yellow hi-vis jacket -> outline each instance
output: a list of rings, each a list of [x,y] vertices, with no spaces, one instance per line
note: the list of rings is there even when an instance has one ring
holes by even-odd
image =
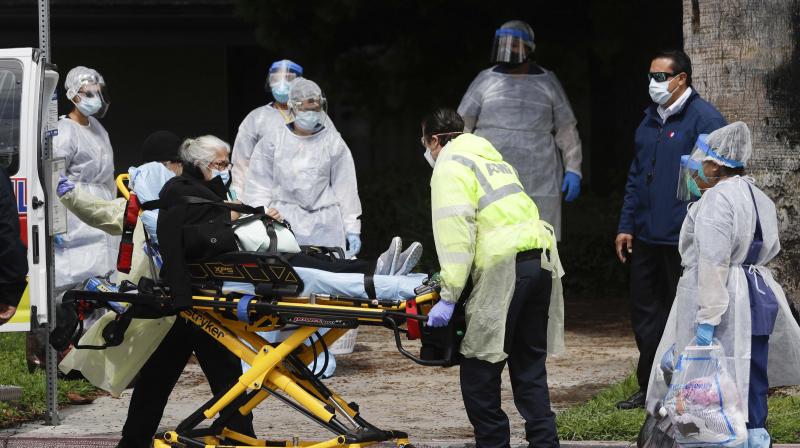
[[[505,323],[516,280],[516,254],[531,249],[543,249],[542,267],[552,273],[553,281],[548,328],[548,352],[556,354],[563,351],[563,297],[560,280],[563,270],[558,259],[556,241],[552,226],[540,220],[536,205],[525,192],[515,171],[488,140],[471,134],[463,134],[447,144],[438,155],[431,180],[432,217],[434,238],[441,271],[442,286],[441,299],[450,302],[457,302],[471,274],[474,287],[466,303],[467,330],[460,350],[464,356],[497,363],[508,357],[504,351]]]

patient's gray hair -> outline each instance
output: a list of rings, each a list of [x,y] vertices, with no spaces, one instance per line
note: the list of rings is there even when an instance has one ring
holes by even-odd
[[[220,148],[224,148],[229,155],[231,151],[229,144],[215,136],[211,135],[205,135],[195,138],[187,138],[182,144],[180,148],[180,156],[181,160],[191,165],[205,166],[214,161],[217,152]]]

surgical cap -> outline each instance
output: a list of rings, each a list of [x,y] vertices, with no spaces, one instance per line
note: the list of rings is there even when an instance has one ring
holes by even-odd
[[[301,103],[307,99],[320,98],[322,97],[322,92],[320,87],[314,82],[305,78],[297,78],[292,84],[289,94],[289,103]]]
[[[734,168],[741,165],[746,165],[751,156],[753,151],[750,131],[747,125],[743,122],[739,121],[720,128],[709,134],[707,142],[709,147],[716,153],[716,156],[710,154],[705,160],[711,160],[718,164],[729,167]]]
[[[66,90],[66,95],[69,100],[75,97],[82,86],[88,84],[98,84],[105,85],[104,79],[96,70],[83,66],[76,66],[68,72],[67,77],[66,75],[64,86]]]
[[[141,151],[142,163],[153,162],[172,161],[176,161],[180,160],[179,153],[179,149],[181,145],[181,139],[175,134],[169,131],[163,130],[152,132],[143,142]]]

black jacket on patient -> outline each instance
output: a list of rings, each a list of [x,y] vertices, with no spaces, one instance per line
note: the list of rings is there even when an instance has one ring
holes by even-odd
[[[206,181],[201,172],[195,167],[184,163],[183,174],[170,179],[163,187],[159,196],[162,204],[157,223],[159,246],[163,261],[161,276],[169,286],[174,300],[173,306],[178,309],[190,307],[192,295],[191,278],[186,261],[209,259],[218,255],[238,250],[230,216],[230,210],[225,207],[191,205],[183,202],[185,197],[196,197],[221,202],[226,201],[226,189],[220,178],[216,177],[210,181]]]

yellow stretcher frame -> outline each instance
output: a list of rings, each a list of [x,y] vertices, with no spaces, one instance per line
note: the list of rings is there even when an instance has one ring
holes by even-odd
[[[420,318],[417,314],[405,314],[406,300],[391,306],[369,303],[356,303],[328,297],[269,299],[232,293],[222,296],[193,295],[191,308],[179,312],[179,316],[198,327],[251,367],[225,392],[208,401],[173,430],[158,436],[154,443],[157,448],[176,447],[210,448],[247,447],[364,447],[377,443],[393,441],[398,448],[411,448],[407,434],[400,431],[383,431],[361,418],[357,404],[348,402],[317,379],[307,366],[324,350],[350,329],[362,325],[383,326],[394,330],[400,348],[397,318]],[[269,396],[273,396],[335,434],[328,440],[263,440],[250,437],[227,428],[224,424],[237,413],[247,416]],[[132,308],[146,306],[152,307],[145,315],[153,317],[152,309],[160,308],[168,312],[169,298],[134,294],[75,291],[65,294],[65,303],[81,300],[103,305],[110,301],[131,303]],[[257,333],[285,328],[287,322],[296,323],[298,315],[304,323],[320,320],[326,326],[300,326],[284,341],[272,345]],[[416,305],[423,310],[429,310],[439,296],[435,291],[415,297]],[[242,300],[247,300],[246,322],[241,313],[233,314]],[[206,420],[215,420],[208,428],[196,428]],[[308,346],[304,342],[316,333],[318,337]],[[322,328],[330,328],[320,339],[317,332]],[[330,322],[339,322],[340,327],[330,327]],[[231,440],[242,445],[230,445]]]
[[[360,416],[357,404],[347,401],[317,380],[306,367],[315,357],[348,331],[360,325],[384,326],[394,329],[397,345],[406,354],[400,345],[397,319],[405,317],[406,301],[400,300],[388,307],[384,302],[356,302],[334,297],[318,296],[310,298],[295,297],[274,299],[258,298],[247,306],[248,322],[239,321],[235,312],[243,295],[233,293],[225,296],[194,295],[192,308],[180,312],[179,316],[196,325],[239,358],[251,366],[229,390],[205,404],[174,430],[162,434],[154,440],[154,448],[181,447],[204,448],[251,447],[292,447],[324,448],[333,447],[358,448],[393,440],[398,448],[412,448],[406,433],[398,431],[383,431],[370,424]],[[222,413],[236,412],[246,416],[269,396],[274,396],[333,432],[338,428],[343,430],[328,440],[310,441],[297,439],[276,441],[255,439],[221,425],[211,426],[209,430],[195,428],[203,421],[221,417]],[[311,325],[315,318],[306,319],[308,326],[301,326],[282,342],[271,344],[256,333],[280,329],[286,325],[282,318],[289,312],[307,316],[319,316],[330,324],[330,316],[350,316],[341,328]],[[414,298],[423,316],[439,298],[435,291]],[[108,296],[107,300],[125,302],[126,294],[72,292],[79,300],[83,296]],[[128,174],[117,176],[117,186],[127,200],[130,196],[127,188]],[[308,346],[303,343],[322,328],[330,328],[326,334]],[[227,409],[244,393],[248,399],[237,409]],[[221,445],[223,439],[228,443],[234,440],[242,445]],[[132,304],[137,295],[126,295]]]

